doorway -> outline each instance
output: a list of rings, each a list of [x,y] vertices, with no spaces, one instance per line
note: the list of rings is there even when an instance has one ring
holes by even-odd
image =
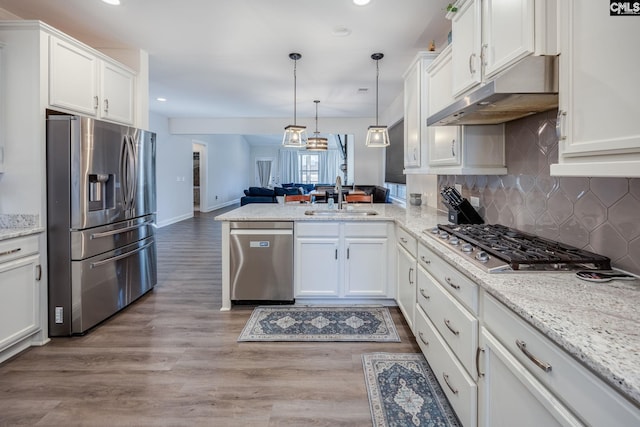
[[[206,212],[208,207],[207,198],[207,147],[204,142],[193,140],[192,142],[193,160],[193,210],[197,212],[198,211]]]

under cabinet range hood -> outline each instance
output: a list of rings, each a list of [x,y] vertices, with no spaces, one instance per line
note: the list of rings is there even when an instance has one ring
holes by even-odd
[[[499,74],[492,80],[484,84],[467,95],[462,97],[444,109],[428,117],[427,126],[466,125],[499,124],[558,107],[558,56],[530,56],[521,60],[515,65]]]

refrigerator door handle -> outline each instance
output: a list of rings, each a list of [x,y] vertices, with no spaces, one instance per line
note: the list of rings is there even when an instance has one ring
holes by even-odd
[[[94,239],[111,236],[117,234],[137,229],[147,225],[152,225],[154,221],[153,220],[149,220],[142,223],[133,225],[128,227],[121,228],[104,232],[97,233],[93,233],[90,235],[90,239]]]
[[[120,255],[103,260],[90,263],[90,268],[94,268],[113,262],[117,261],[121,259],[126,258],[139,252],[153,245],[156,242],[154,241],[146,244],[132,251],[130,251]]]
[[[128,136],[129,147],[128,156],[129,161],[130,165],[129,170],[129,200],[130,208],[133,209],[134,208],[137,190],[137,171],[136,164],[137,166],[136,157],[135,142],[132,136]]]

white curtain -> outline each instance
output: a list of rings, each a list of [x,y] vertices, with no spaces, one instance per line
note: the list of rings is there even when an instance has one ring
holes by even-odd
[[[265,187],[269,185],[271,170],[272,160],[257,160],[256,162],[260,186]]]
[[[334,183],[338,175],[343,175],[339,168],[342,160],[339,150],[329,150],[325,152],[320,152],[319,163],[319,183]]]
[[[298,150],[293,150],[281,149],[279,152],[279,169],[280,183],[287,183],[300,182],[298,154]]]

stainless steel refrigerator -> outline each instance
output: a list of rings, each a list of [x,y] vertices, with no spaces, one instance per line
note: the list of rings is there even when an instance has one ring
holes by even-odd
[[[47,119],[47,226],[49,305],[49,336],[63,336],[81,334],[125,307],[154,287],[157,282],[157,270],[155,234],[156,191],[155,182],[155,133],[80,116],[62,115],[48,110]]]

